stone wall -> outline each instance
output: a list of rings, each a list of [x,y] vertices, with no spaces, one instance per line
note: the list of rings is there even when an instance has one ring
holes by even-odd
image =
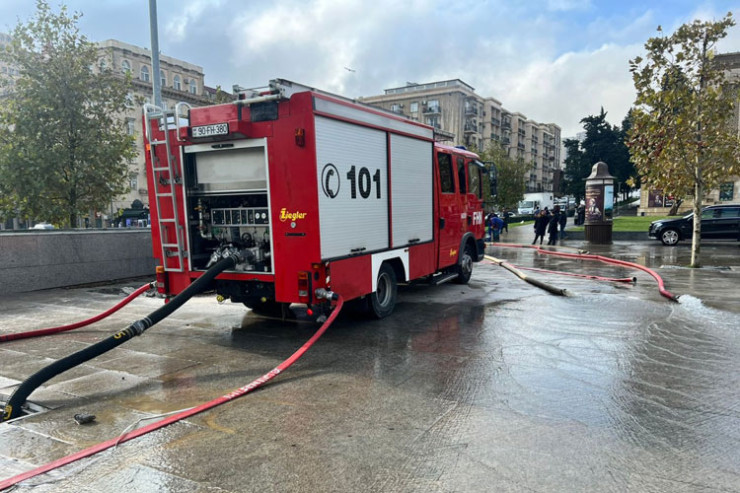
[[[0,232],[0,294],[23,292],[143,276],[154,276],[156,263],[152,253],[151,231],[147,229],[48,231]]]

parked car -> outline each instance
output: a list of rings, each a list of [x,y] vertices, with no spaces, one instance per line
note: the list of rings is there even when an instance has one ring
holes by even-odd
[[[31,229],[38,230],[48,230],[55,229],[55,228],[52,224],[44,222],[40,223],[38,223],[34,225]]]
[[[706,207],[702,210],[701,223],[701,239],[736,239],[740,242],[740,204],[725,204]],[[692,239],[694,213],[690,213],[684,217],[675,219],[665,219],[652,222],[647,235],[651,238],[659,239],[665,245],[674,245],[683,240]]]

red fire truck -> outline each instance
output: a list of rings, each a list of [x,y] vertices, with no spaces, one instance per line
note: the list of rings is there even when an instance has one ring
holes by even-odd
[[[282,314],[291,303],[306,304],[313,311],[328,307],[326,292],[338,293],[346,300],[358,299],[378,319],[390,314],[396,302],[397,284],[420,280],[438,283],[450,280],[467,284],[474,264],[483,257],[484,217],[482,206],[482,165],[473,152],[434,143],[433,128],[382,110],[284,80],[274,80],[263,90],[243,90],[233,103],[194,108],[181,103],[168,112],[147,104],[144,109],[145,139],[154,254],[160,264],[157,269],[159,290],[167,296],[178,294],[219,259],[238,251],[245,260],[216,278],[214,288],[220,298],[240,302],[257,312]]]

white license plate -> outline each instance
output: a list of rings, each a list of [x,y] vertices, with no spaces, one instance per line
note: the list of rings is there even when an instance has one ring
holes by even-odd
[[[192,138],[198,138],[222,135],[226,135],[230,133],[229,132],[228,123],[221,123],[217,124],[213,124],[200,126],[195,126],[191,128]]]

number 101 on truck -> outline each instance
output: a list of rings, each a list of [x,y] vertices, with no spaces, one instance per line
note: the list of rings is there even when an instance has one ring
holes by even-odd
[[[146,104],[144,114],[147,172],[154,252],[158,262],[158,290],[168,296],[178,294],[221,258],[238,252],[241,263],[215,277],[213,288],[220,298],[243,303],[258,313],[279,313],[292,303],[304,304],[317,313],[330,307],[325,295],[328,290],[364,306],[375,318],[390,315],[397,300],[397,284],[423,280],[435,283],[451,280],[467,284],[474,264],[483,258],[482,164],[473,152],[434,143],[433,128],[387,112],[284,80],[274,80],[263,90],[244,90],[233,103],[194,108],[181,103],[169,112]]]

